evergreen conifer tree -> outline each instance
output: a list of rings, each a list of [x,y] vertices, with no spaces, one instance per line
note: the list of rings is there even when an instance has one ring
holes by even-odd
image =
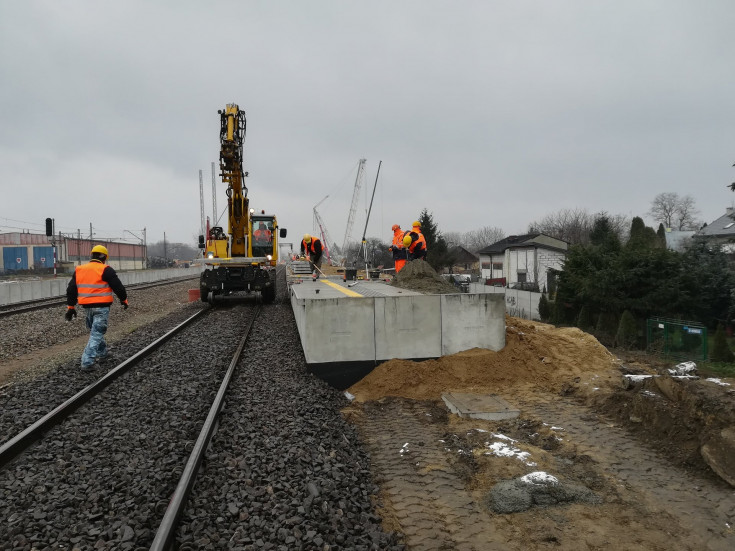
[[[633,315],[629,310],[625,310],[622,315],[617,329],[615,342],[618,347],[629,349],[635,346],[637,339],[637,323]]]
[[[710,354],[710,360],[714,362],[732,363],[735,359],[735,355],[730,348],[727,342],[726,336],[723,325],[719,323],[714,338],[713,348]]]

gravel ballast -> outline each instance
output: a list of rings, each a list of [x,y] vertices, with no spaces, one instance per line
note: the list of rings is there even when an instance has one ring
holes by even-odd
[[[227,397],[219,430],[215,435],[177,534],[182,549],[402,549],[395,534],[384,533],[372,506],[378,489],[371,481],[369,460],[354,431],[338,412],[346,402],[341,393],[307,373],[290,306],[286,302],[266,307],[236,372],[232,391]],[[252,309],[248,306],[224,307],[206,316],[145,360],[58,427],[50,431],[42,441],[0,471],[0,518],[8,519],[0,528],[0,549],[148,549],[213,398]],[[110,368],[103,365],[92,375],[81,374],[76,358],[1,391],[3,410],[0,429],[4,441]],[[117,360],[123,360],[202,307],[201,303],[182,304],[173,315],[133,330],[113,345]],[[155,290],[162,301],[168,291]]]

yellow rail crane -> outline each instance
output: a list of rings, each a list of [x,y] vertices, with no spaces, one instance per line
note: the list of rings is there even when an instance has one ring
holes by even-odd
[[[279,228],[275,215],[249,208],[248,189],[244,183],[248,173],[243,171],[243,147],[246,129],[246,115],[236,104],[227,104],[225,109],[218,111],[221,119],[220,140],[220,176],[227,186],[228,220],[228,233],[221,226],[206,227],[207,236],[199,236],[199,247],[204,249],[201,263],[205,266],[200,279],[200,297],[203,302],[214,302],[218,296],[230,295],[239,292],[259,292],[264,303],[272,303],[276,295],[276,268],[278,261],[278,238],[285,238],[288,231],[284,228]]]

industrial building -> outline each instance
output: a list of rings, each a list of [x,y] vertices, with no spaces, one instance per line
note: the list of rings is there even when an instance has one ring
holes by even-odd
[[[146,269],[146,245],[60,236],[49,237],[44,234],[20,232],[10,233],[0,233],[0,274],[34,274],[53,273],[54,264],[58,273],[70,273],[74,267],[88,261],[92,247],[99,244],[104,245],[109,253],[108,264],[117,270]]]

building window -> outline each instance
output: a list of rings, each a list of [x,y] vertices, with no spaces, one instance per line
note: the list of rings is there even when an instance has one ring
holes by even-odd
[[[481,264],[481,268],[484,269],[490,269],[491,267],[491,263],[489,262],[482,262]]]
[[[523,272],[519,271],[517,274],[517,281],[521,283],[523,283],[527,282],[527,274],[524,270]]]
[[[503,263],[501,262],[493,262],[492,265],[492,269],[495,270],[502,271],[503,267]]]

